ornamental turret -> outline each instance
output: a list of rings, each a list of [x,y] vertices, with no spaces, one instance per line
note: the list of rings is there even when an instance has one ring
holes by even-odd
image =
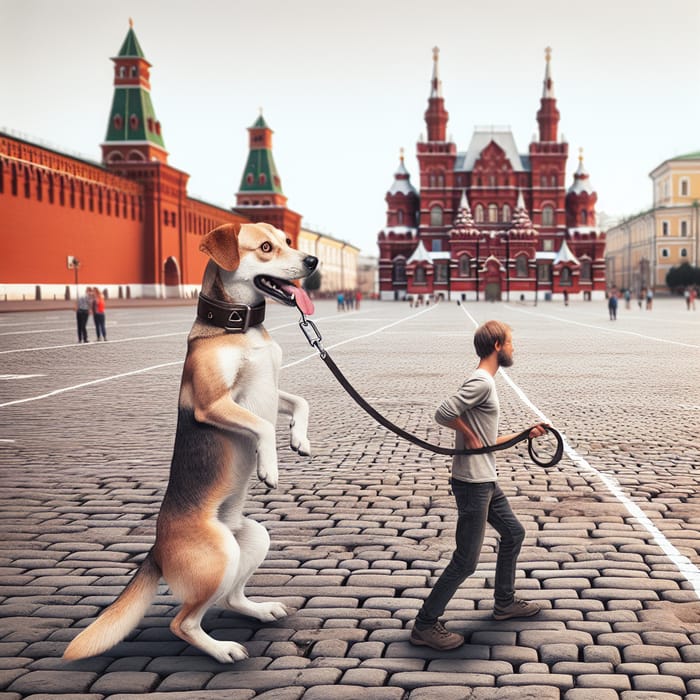
[[[453,227],[449,232],[450,238],[465,238],[479,236],[481,231],[475,226],[465,189],[463,190],[457,212],[454,222]]]
[[[133,28],[133,21],[129,20],[129,30],[117,56],[110,59],[115,63],[114,82],[114,93],[105,142],[101,145],[104,164],[113,165],[126,161],[131,162],[147,162],[158,161],[166,163],[168,155],[163,141],[160,122],[157,120],[151,100],[149,71],[151,64],[146,60]]]
[[[583,162],[583,150],[579,149],[579,164],[574,176],[574,182],[568,190],[566,196],[567,228],[596,228],[596,218],[595,205],[597,201],[597,196]]]
[[[399,166],[394,175],[394,181],[385,198],[387,205],[387,213],[386,230],[397,230],[415,229],[417,225],[417,216],[419,205],[419,196],[416,190],[410,182],[410,175],[404,164],[404,152],[401,148]]]
[[[511,239],[536,238],[537,232],[534,227],[526,207],[522,190],[519,190],[516,206],[513,213],[512,222],[512,227],[507,233]]]

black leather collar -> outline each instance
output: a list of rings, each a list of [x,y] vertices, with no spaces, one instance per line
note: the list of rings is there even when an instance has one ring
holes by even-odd
[[[197,315],[204,322],[224,329],[230,333],[245,333],[249,327],[261,324],[265,317],[265,300],[253,307],[245,304],[224,302],[212,299],[200,293],[198,302]]]

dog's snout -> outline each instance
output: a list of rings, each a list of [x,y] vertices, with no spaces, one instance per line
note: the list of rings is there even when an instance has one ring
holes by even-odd
[[[304,266],[309,272],[313,272],[316,268],[318,264],[318,258],[314,256],[306,256],[303,261]]]

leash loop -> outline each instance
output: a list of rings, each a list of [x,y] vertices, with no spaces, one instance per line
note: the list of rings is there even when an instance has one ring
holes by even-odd
[[[560,433],[554,428],[545,424],[541,424],[554,438],[557,444],[554,455],[550,459],[546,459],[540,456],[534,446],[534,439],[529,435],[532,428],[528,428],[507,441],[497,444],[474,449],[468,449],[458,450],[431,444],[404,430],[390,421],[369,404],[350,383],[332,359],[323,346],[321,334],[315,324],[300,310],[301,318],[299,325],[307,340],[311,346],[316,348],[321,358],[340,384],[359,406],[379,423],[395,434],[420,447],[438,454],[450,456],[483,454],[508,449],[524,440],[528,441],[528,452],[532,461],[540,467],[552,467],[560,461],[563,455],[563,439]]]

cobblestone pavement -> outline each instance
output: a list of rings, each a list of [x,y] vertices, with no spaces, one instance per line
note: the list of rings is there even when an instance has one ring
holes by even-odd
[[[338,313],[330,302],[319,302],[315,318],[334,359],[363,394],[393,421],[423,437],[449,446],[450,434],[432,422],[435,407],[475,364],[471,341],[473,322],[499,317],[514,328],[515,365],[506,372],[521,394],[500,374],[497,379],[502,406],[502,432],[514,432],[538,420],[534,406],[567,436],[567,455],[549,471],[531,464],[523,448],[499,453],[500,481],[528,530],[516,580],[521,596],[541,602],[545,609],[534,619],[495,622],[490,617],[497,540],[489,530],[477,572],[462,587],[446,612],[447,627],[465,634],[468,643],[456,651],[437,653],[407,643],[413,617],[451,553],[455,519],[446,458],[411,446],[372,422],[344,393],[302,337],[291,309],[269,305],[267,326],[286,351],[281,386],[311,400],[313,458],[301,458],[288,449],[286,431],[279,429],[281,481],[276,491],[253,483],[247,510],[271,531],[272,550],[247,590],[253,599],[280,599],[296,612],[273,624],[263,624],[213,608],[203,622],[215,638],[243,642],[251,658],[235,664],[221,665],[174,637],[168,627],[177,604],[164,585],[141,625],[123,642],[103,656],[71,664],[60,659],[66,644],[120,592],[153,541],[156,515],[166,482],[174,434],[178,385],[193,307],[107,309],[109,343],[78,345],[71,311],[0,314],[0,458],[2,467],[0,565],[0,700],[165,700],[354,700],[534,698],[700,700],[700,447],[700,313],[687,312],[682,300],[658,299],[652,312],[621,308],[616,322],[608,321],[605,303],[448,304],[412,309],[401,303],[364,303],[361,311]]]

